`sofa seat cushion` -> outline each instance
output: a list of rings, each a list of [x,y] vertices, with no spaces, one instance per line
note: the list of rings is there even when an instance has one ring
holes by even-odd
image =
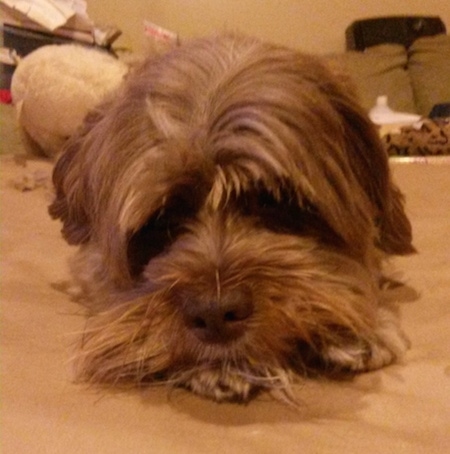
[[[415,106],[411,82],[407,70],[407,53],[404,46],[395,44],[384,44],[371,47],[362,52],[356,51],[349,51],[342,54],[329,55],[328,59],[331,64],[349,75],[355,86],[362,105],[367,111],[374,106],[378,96],[387,95],[389,106],[394,110],[404,112],[417,113]]]

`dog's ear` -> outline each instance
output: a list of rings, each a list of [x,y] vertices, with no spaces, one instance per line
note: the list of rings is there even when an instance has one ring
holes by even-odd
[[[404,211],[404,198],[402,194],[392,181],[387,154],[383,146],[376,129],[358,105],[353,104],[354,99],[348,104],[344,103],[338,108],[347,125],[345,131],[347,146],[350,150],[349,155],[354,173],[375,209],[376,216],[375,220],[378,230],[377,247],[390,254],[397,254],[401,255],[415,252],[412,242],[412,230],[410,222]]]
[[[404,197],[398,188],[393,184],[386,152],[383,146],[376,128],[369,119],[361,106],[357,88],[346,68],[335,57],[327,57],[322,61],[331,73],[342,90],[335,93],[340,93],[333,99],[335,107],[344,120],[346,141],[353,172],[356,176],[359,183],[374,206],[377,214],[375,219],[378,229],[378,247],[390,254],[408,254],[416,251],[412,244],[412,228],[404,210]],[[346,96],[341,96],[343,92]]]
[[[397,187],[391,183],[390,186],[390,196],[386,204],[379,223],[379,247],[384,251],[390,254],[396,254],[403,255],[417,252],[412,243],[412,229],[411,224],[404,211],[404,199],[403,195]]]
[[[64,145],[53,171],[53,182],[55,190],[55,199],[49,207],[49,213],[52,218],[61,220],[63,224],[62,233],[67,242],[74,245],[85,243],[89,240],[91,232],[91,224],[88,195],[89,191],[82,170],[83,166],[89,165],[89,161],[85,161],[86,149],[86,137],[103,116],[102,111],[97,110],[88,114],[81,127]]]

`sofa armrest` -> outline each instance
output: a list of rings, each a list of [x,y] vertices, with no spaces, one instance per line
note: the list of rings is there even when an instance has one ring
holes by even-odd
[[[418,112],[423,115],[428,115],[435,104],[450,103],[450,35],[441,34],[431,37],[426,37],[416,40],[411,46],[408,51],[408,69],[410,76],[414,94],[415,102]]]

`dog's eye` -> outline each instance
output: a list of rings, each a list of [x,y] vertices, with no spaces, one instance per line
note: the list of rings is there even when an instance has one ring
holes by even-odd
[[[241,210],[244,215],[252,217],[256,223],[270,230],[282,233],[301,234],[306,233],[316,227],[321,221],[318,216],[315,207],[307,202],[300,204],[295,196],[291,191],[285,190],[276,195],[264,189],[245,194],[240,205]]]
[[[256,204],[256,208],[263,212],[268,214],[272,213],[277,214],[288,215],[288,214],[292,215],[294,211],[298,209],[298,204],[289,193],[280,194],[279,196],[276,196],[271,193],[267,191],[262,191],[257,194]]]
[[[294,203],[291,199],[288,194],[281,194],[277,196],[266,190],[257,190],[244,194],[239,202],[240,207],[244,215],[258,218],[263,221],[267,221],[274,217],[279,221],[283,218],[287,223],[295,214],[296,208]]]
[[[163,207],[153,214],[143,226],[135,233],[129,239],[127,252],[129,265],[132,276],[138,276],[150,259],[162,253],[184,231],[184,227],[189,219],[194,216],[196,210],[192,203],[179,197],[176,197],[166,203]]]

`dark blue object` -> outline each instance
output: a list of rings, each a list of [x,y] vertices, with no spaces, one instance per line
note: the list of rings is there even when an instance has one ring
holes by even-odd
[[[441,103],[434,105],[429,115],[430,118],[450,118],[450,103]]]

